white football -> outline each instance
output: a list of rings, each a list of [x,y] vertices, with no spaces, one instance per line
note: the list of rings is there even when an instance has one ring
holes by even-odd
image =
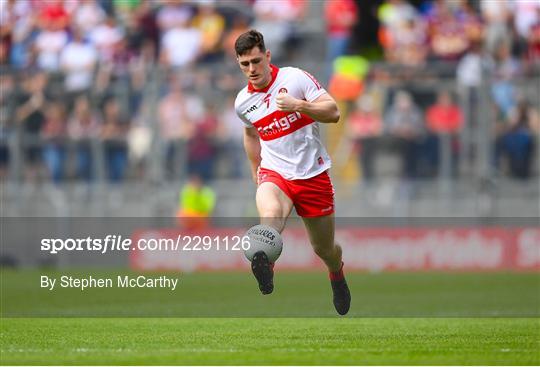
[[[267,225],[260,224],[250,228],[246,234],[249,239],[249,248],[243,252],[249,261],[252,261],[253,255],[262,250],[267,256],[270,262],[275,262],[279,257],[282,251],[283,245],[282,238],[279,232],[275,229]]]

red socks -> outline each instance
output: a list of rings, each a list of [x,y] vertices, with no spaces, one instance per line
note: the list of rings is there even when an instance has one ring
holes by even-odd
[[[343,270],[344,263],[342,261],[339,271],[335,272],[329,272],[329,277],[331,281],[340,281],[344,279],[344,275]]]

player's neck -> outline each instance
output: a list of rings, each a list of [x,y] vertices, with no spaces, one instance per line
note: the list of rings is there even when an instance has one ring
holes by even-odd
[[[261,82],[261,84],[256,85],[250,82],[249,81],[249,85],[252,91],[261,91],[266,89],[270,85],[271,85],[277,74],[277,67],[274,66],[270,64],[268,72],[264,81],[265,82]]]

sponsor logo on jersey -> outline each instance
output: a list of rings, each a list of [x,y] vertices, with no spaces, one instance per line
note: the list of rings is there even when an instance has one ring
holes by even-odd
[[[256,110],[257,110],[258,107],[255,105],[252,106],[245,111],[244,114],[248,115],[247,114],[252,112]]]
[[[272,140],[289,134],[297,130],[314,122],[314,120],[308,116],[298,112],[274,111],[274,112],[254,123],[253,124],[257,129],[262,140]]]

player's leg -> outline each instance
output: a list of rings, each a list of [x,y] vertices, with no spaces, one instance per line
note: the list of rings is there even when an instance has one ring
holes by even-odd
[[[287,219],[292,209],[293,205],[292,201],[274,182],[263,182],[258,187],[256,195],[256,203],[261,223],[275,228],[280,234],[283,230]],[[273,290],[273,265],[264,252],[261,251],[254,254],[251,265],[252,271],[259,284],[259,288],[262,294],[270,294]]]
[[[293,206],[292,200],[273,182],[263,182],[258,186],[256,194],[256,203],[261,223],[272,227],[281,233],[285,226],[286,221],[292,210]]]
[[[335,219],[333,214],[325,216],[317,217],[306,217],[302,218],[308,232],[310,242],[316,254],[324,261],[330,272],[336,272],[340,270],[342,262],[342,250],[340,246],[334,242],[335,224]]]
[[[334,242],[335,226],[335,219],[333,214],[330,215],[317,217],[302,217],[309,236],[310,242],[315,252],[325,263],[329,271],[329,275],[333,292],[333,302],[337,312],[341,315],[346,314],[350,307],[351,298],[349,289],[343,273],[342,250],[340,246]]]

